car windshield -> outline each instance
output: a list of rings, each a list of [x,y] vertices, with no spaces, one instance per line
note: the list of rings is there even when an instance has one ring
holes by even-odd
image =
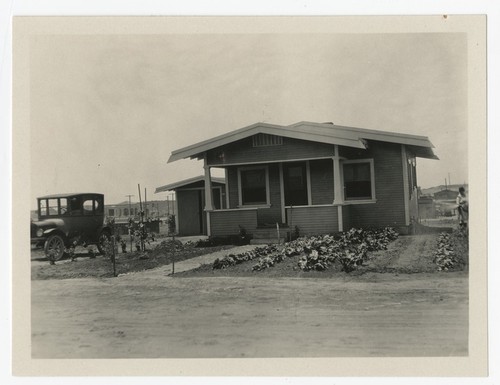
[[[40,199],[39,203],[40,213],[41,216],[51,216],[66,215],[71,212],[71,206],[69,200],[66,198],[50,198],[48,199]]]

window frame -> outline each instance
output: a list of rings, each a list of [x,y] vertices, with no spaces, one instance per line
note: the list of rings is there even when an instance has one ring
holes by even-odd
[[[342,186],[343,202],[350,204],[355,204],[372,203],[376,201],[375,177],[374,158],[365,158],[363,159],[341,160],[341,176]],[[344,175],[344,165],[349,164],[360,164],[362,163],[368,163],[370,166],[370,178],[371,196],[370,198],[366,197],[358,198],[351,198],[347,197],[346,190],[345,180]]]
[[[255,165],[257,166],[252,166],[238,167],[238,173],[237,171],[238,179],[238,207],[271,207],[270,201],[270,197],[269,174],[269,169],[268,165]],[[241,173],[250,170],[265,170],[266,198],[266,202],[258,203],[249,203],[247,204],[243,203],[242,178]]]

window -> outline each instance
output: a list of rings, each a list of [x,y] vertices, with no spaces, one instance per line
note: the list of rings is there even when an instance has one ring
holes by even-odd
[[[108,214],[110,217],[114,217],[115,215],[115,211],[114,209],[110,209],[108,210]]]
[[[58,215],[58,199],[48,199],[48,215]]]
[[[67,198],[61,198],[60,201],[60,213],[61,215],[68,214],[68,213],[70,210],[70,208],[69,203]]]
[[[88,199],[83,202],[84,215],[85,214],[92,214],[93,212],[93,203],[94,201],[92,199]]]
[[[48,215],[47,210],[47,201],[45,200],[40,200],[39,203],[40,215],[44,216]]]
[[[128,208],[124,208],[123,210],[124,216],[128,216],[129,215],[129,211]]]
[[[269,203],[268,192],[268,175],[267,168],[255,168],[239,169],[240,204],[243,205],[260,205]]]
[[[369,161],[364,160],[362,161],[348,161],[344,162],[343,167],[344,193],[345,200],[361,200],[374,199],[373,170],[373,161],[369,160]]]

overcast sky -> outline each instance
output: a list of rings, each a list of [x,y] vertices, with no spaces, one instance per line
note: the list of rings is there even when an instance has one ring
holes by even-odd
[[[156,187],[203,173],[202,163],[190,159],[166,164],[171,151],[257,122],[288,125],[303,120],[429,136],[440,161],[418,159],[418,183],[424,188],[444,183],[450,172],[452,184],[467,182],[467,47],[465,34],[428,34],[306,34],[133,35],[121,36],[46,35],[33,38],[30,47],[31,185],[32,207],[37,196],[51,193],[92,191],[105,193],[107,203],[123,202],[128,194],[134,194],[133,201],[138,199],[137,183],[147,189],[148,199],[164,199],[167,194],[153,194]]]

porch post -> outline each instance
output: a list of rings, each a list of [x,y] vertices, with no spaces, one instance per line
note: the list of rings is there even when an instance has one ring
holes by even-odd
[[[225,186],[226,204],[226,209],[229,209],[230,207],[229,190],[229,185],[228,170],[229,169],[225,168]]]
[[[279,174],[280,190],[280,194],[281,214],[281,219],[283,224],[286,224],[286,211],[285,206],[284,187],[283,168],[283,164],[281,161],[279,164]]]
[[[205,209],[207,221],[207,235],[210,236],[211,234],[210,213],[213,209],[212,187],[211,183],[211,179],[210,168],[207,163],[207,156],[205,152],[204,161],[204,169],[205,173],[204,174],[205,196]]]
[[[177,190],[175,190],[175,200],[174,211],[175,209],[174,216],[175,220],[176,232],[178,235],[179,231],[179,222],[178,207]]]
[[[408,168],[406,148],[404,144],[401,144],[402,169],[403,179],[404,202],[405,214],[405,225],[408,226],[410,225],[409,198],[410,192],[409,194]]]
[[[334,145],[333,169],[334,189],[334,199],[333,204],[337,205],[338,215],[338,223],[339,231],[343,231],[343,211],[342,206],[344,202],[343,197],[342,184],[340,172],[340,161],[338,145]]]

